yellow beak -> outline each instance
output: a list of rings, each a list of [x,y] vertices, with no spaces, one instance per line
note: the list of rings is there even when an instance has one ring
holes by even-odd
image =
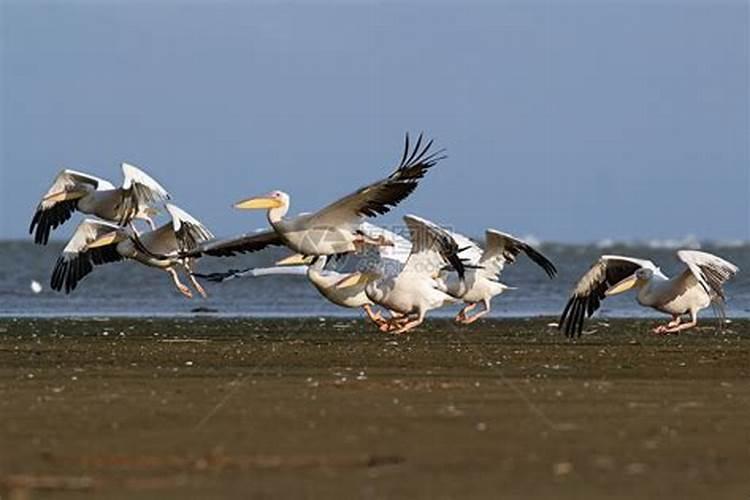
[[[605,293],[606,296],[610,296],[622,293],[627,291],[633,288],[636,284],[638,280],[637,276],[634,274],[627,278],[626,278],[608,289]]]
[[[294,254],[287,257],[276,262],[275,266],[307,265],[311,264],[314,257],[312,256],[304,256],[300,254]]]
[[[109,245],[113,243],[117,240],[118,236],[118,231],[113,231],[106,234],[95,240],[91,243],[87,245],[88,250],[89,249],[101,247]]]
[[[235,208],[244,210],[257,209],[268,209],[281,207],[282,203],[280,200],[264,196],[250,198],[233,204]]]

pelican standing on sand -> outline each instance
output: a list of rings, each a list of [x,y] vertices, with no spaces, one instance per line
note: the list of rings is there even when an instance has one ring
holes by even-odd
[[[357,286],[364,281],[366,294],[375,303],[395,313],[395,317],[380,325],[381,332],[404,333],[416,327],[422,323],[428,311],[456,302],[456,299],[443,290],[444,286],[439,276],[442,270],[449,266],[457,272],[460,279],[463,280],[465,271],[463,263],[459,257],[459,246],[448,232],[431,222],[413,215],[406,215],[404,220],[410,232],[411,250],[401,270],[388,270],[378,269],[355,274],[337,285],[341,287]]]
[[[460,254],[466,266],[466,276],[464,281],[460,281],[451,273],[446,273],[444,280],[447,292],[451,295],[465,302],[466,306],[456,316],[455,321],[465,324],[470,324],[490,312],[490,303],[493,297],[502,293],[510,287],[500,282],[499,277],[506,264],[512,264],[521,252],[525,253],[531,260],[542,268],[551,279],[558,273],[552,262],[526,242],[507,234],[489,228],[485,234],[486,243],[484,250],[472,240],[458,233],[449,232],[461,249]],[[483,304],[483,310],[471,316],[469,314],[479,303]]]
[[[412,149],[407,135],[401,161],[393,173],[383,180],[370,184],[314,213],[303,214],[292,218],[284,218],[290,207],[290,196],[282,191],[273,191],[265,195],[248,199],[234,204],[237,209],[268,209],[267,216],[273,230],[254,233],[218,242],[211,246],[206,246],[203,253],[221,256],[239,252],[250,252],[259,250],[271,245],[285,245],[300,255],[331,255],[359,251],[368,245],[377,246],[390,243],[382,238],[371,238],[358,229],[362,219],[384,214],[411,194],[428,170],[444,158],[442,150],[430,153],[433,140],[423,144],[422,134]]]
[[[94,266],[129,259],[163,270],[170,274],[178,290],[187,297],[193,297],[189,288],[180,282],[176,267],[181,266],[187,274],[194,287],[202,296],[206,296],[205,291],[195,279],[191,272],[192,259],[182,257],[181,253],[197,246],[201,242],[213,237],[206,227],[186,212],[174,205],[167,203],[166,208],[171,217],[171,221],[154,230],[139,235],[133,226],[124,227],[87,218],[77,227],[76,231],[58,259],[51,278],[51,288],[60,292],[64,287],[66,293],[70,293],[82,279],[92,272]]]
[[[661,334],[674,333],[693,327],[697,324],[698,312],[714,304],[722,317],[725,298],[722,286],[738,272],[738,267],[710,253],[690,250],[679,250],[676,257],[686,265],[685,271],[670,279],[651,261],[629,257],[606,255],[601,257],[579,280],[560,318],[559,327],[568,336],[581,336],[585,316],[590,317],[598,308],[605,297],[621,293],[634,288],[638,290],[637,299],[639,304],[672,315],[672,322],[656,327],[652,332]],[[682,324],[682,317],[689,314],[690,321]]]
[[[123,185],[118,189],[108,181],[83,173],[66,169],[58,174],[49,190],[45,194],[39,204],[30,225],[29,234],[34,234],[34,241],[38,244],[47,244],[50,232],[68,220],[76,210],[123,226],[135,219],[145,220],[154,229],[152,218],[157,212],[149,204],[170,199],[170,195],[157,181],[135,166],[122,163]]]

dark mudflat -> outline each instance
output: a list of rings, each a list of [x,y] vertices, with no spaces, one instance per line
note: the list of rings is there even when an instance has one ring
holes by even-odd
[[[657,337],[648,333],[655,322],[622,320],[590,325],[598,331],[572,344],[547,325],[549,319],[486,321],[461,329],[446,321],[434,321],[407,337],[378,334],[360,320],[262,320],[202,319],[0,320],[0,478],[5,498],[551,498],[749,498],[750,489],[750,321],[736,321],[719,333],[714,322],[679,336]]]

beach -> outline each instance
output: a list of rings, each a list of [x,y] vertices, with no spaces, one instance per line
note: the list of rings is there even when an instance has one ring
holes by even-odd
[[[750,320],[736,320],[719,331],[715,319],[679,336],[652,336],[650,319],[591,321],[588,334],[573,343],[558,333],[549,318],[486,320],[467,328],[439,318],[405,336],[380,334],[361,320],[336,318],[279,319],[195,318],[0,319],[0,478],[5,498],[463,498],[744,498],[749,494],[750,442]]]

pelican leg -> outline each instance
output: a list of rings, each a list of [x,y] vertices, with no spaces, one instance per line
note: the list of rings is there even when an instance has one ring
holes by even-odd
[[[484,309],[481,311],[470,317],[466,316],[462,323],[467,325],[472,323],[481,317],[489,313],[491,308],[489,299],[485,299],[483,302]]]
[[[455,318],[455,321],[461,323],[466,319],[469,312],[476,307],[477,303],[468,303],[470,304],[466,304],[464,308],[459,312]]]
[[[666,330],[665,333],[677,333],[681,331],[686,330],[693,327],[697,325],[697,313],[691,312],[691,320],[686,323],[678,324]]]
[[[398,329],[393,331],[392,333],[397,334],[402,334],[407,332],[413,329],[421,324],[424,320],[424,312],[420,311],[418,316],[415,320],[409,321],[404,324]]]
[[[172,277],[175,285],[180,292],[188,298],[192,298],[192,293],[188,287],[181,283],[178,276],[176,270],[172,267],[166,268],[166,270]]]
[[[681,324],[681,319],[680,315],[672,315],[672,320],[666,325],[660,325],[653,329],[652,332],[658,334],[662,334],[669,333],[670,329],[676,327]]]
[[[391,310],[392,318],[383,322],[379,327],[380,331],[386,333],[390,333],[400,328],[401,326],[409,321],[409,315],[396,315]]]
[[[194,288],[204,299],[207,298],[207,294],[204,289],[197,280],[193,274],[192,269],[192,263],[188,261],[183,262],[183,266],[188,276],[190,281]]]
[[[372,307],[368,304],[364,304],[363,308],[368,318],[379,327],[383,324],[387,322],[379,311],[373,311]]]
[[[207,294],[204,289],[196,279],[192,272],[189,272],[188,275],[191,282],[193,286],[199,293],[204,299],[207,298]]]

